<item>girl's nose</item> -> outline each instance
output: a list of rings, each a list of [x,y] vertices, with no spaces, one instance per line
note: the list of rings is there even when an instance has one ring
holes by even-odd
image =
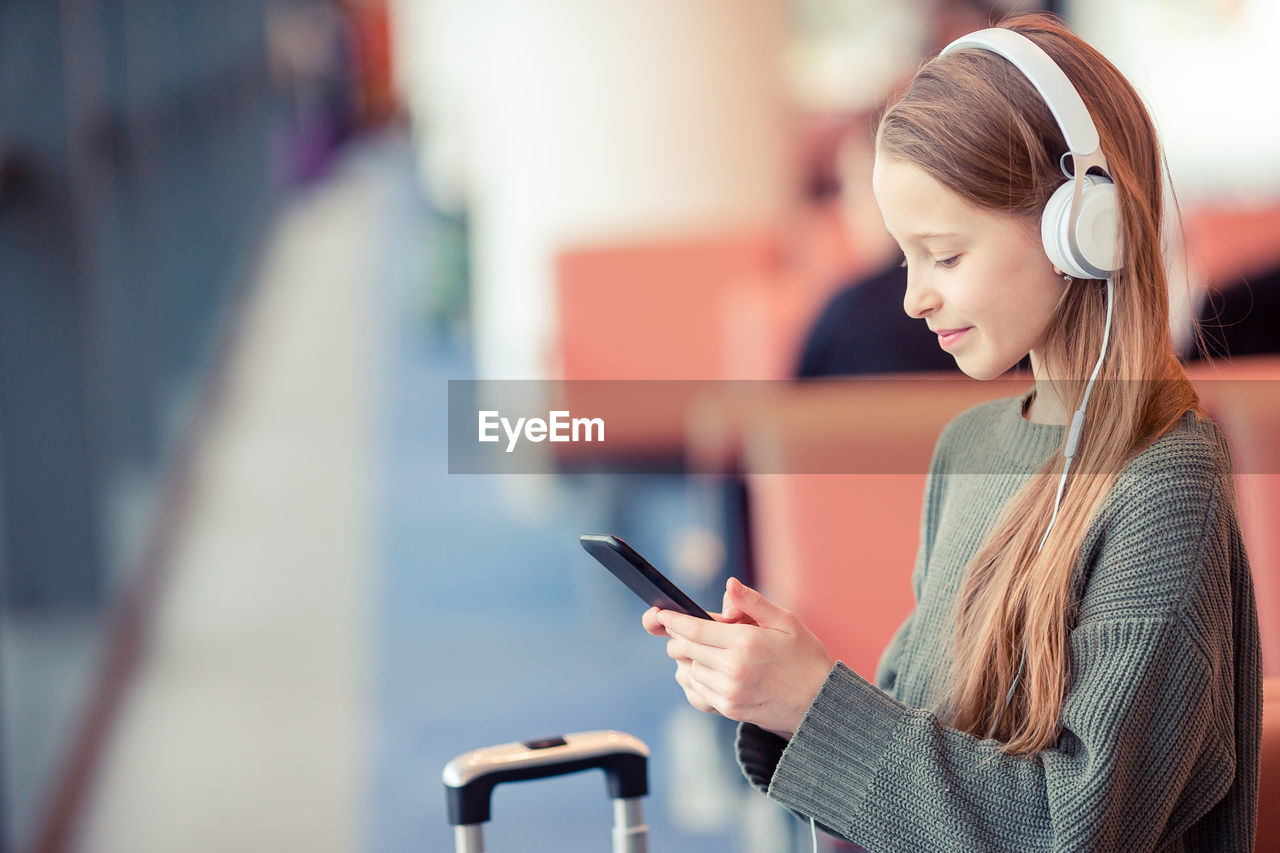
[[[935,290],[918,281],[918,277],[909,273],[903,303],[904,311],[911,317],[915,319],[922,319],[937,310],[941,303],[940,297]]]

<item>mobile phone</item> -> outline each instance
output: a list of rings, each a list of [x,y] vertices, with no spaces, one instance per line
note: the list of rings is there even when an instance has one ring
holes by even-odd
[[[673,610],[707,620],[712,619],[704,610],[622,539],[608,534],[585,534],[580,537],[581,546],[643,600],[652,606],[667,610]]]

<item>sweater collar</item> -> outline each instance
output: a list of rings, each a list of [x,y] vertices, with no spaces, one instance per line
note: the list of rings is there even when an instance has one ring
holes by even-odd
[[[1019,396],[1009,398],[1007,404],[1000,410],[995,429],[998,451],[1004,459],[1020,469],[1033,471],[1039,468],[1048,456],[1061,449],[1066,429],[1065,425],[1031,423],[1023,417],[1022,413],[1035,387]]]

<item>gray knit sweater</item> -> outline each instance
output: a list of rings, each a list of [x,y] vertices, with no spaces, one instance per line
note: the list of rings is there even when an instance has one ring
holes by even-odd
[[[1027,759],[998,753],[995,743],[944,726],[934,712],[947,673],[952,606],[964,570],[1006,501],[1062,442],[1064,427],[1031,423],[1021,416],[1026,395],[982,403],[956,417],[938,438],[925,491],[919,550],[912,580],[917,605],[887,646],[872,683],[837,662],[789,743],[748,723],[738,727],[737,758],[748,779],[777,802],[872,851],[1252,851],[1257,806],[1262,680],[1256,604],[1247,559],[1240,536],[1228,448],[1216,424],[1191,412],[1126,467],[1088,530],[1076,568],[1081,608],[1070,638],[1072,677],[1062,711],[1062,733],[1056,746]]]

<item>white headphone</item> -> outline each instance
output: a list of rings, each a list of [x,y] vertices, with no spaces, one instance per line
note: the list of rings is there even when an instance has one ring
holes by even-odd
[[[1043,49],[1021,33],[1002,28],[988,28],[958,38],[942,50],[939,56],[964,48],[979,48],[1001,56],[1017,67],[1035,87],[1049,107],[1065,137],[1069,150],[1058,163],[1068,181],[1058,188],[1047,203],[1041,219],[1042,242],[1049,259],[1064,272],[1081,279],[1107,279],[1123,265],[1117,194],[1105,156],[1101,150],[1097,129],[1081,97],[1064,72]],[[1071,156],[1074,175],[1065,168],[1066,154]],[[1101,169],[1106,177],[1088,174],[1092,166]]]
[[[962,48],[977,48],[1000,55],[1017,67],[1036,88],[1053,113],[1070,149],[1060,157],[1059,167],[1068,180],[1053,193],[1041,216],[1041,233],[1044,250],[1053,264],[1074,278],[1107,280],[1107,312],[1101,353],[1085,389],[1079,409],[1074,413],[1064,451],[1064,465],[1051,518],[1037,550],[1042,549],[1054,524],[1069,471],[1083,427],[1085,408],[1107,349],[1112,318],[1114,275],[1122,266],[1123,247],[1119,227],[1118,199],[1095,125],[1077,90],[1061,69],[1042,48],[1021,34],[1005,28],[988,28],[958,38],[940,52],[940,56]],[[1003,706],[993,720],[986,738],[991,738],[1021,679],[1026,663],[1026,640],[1024,636],[1021,661]],[[1066,155],[1071,154],[1074,175],[1065,168]],[[1086,174],[1094,166],[1105,172],[1105,177]]]

